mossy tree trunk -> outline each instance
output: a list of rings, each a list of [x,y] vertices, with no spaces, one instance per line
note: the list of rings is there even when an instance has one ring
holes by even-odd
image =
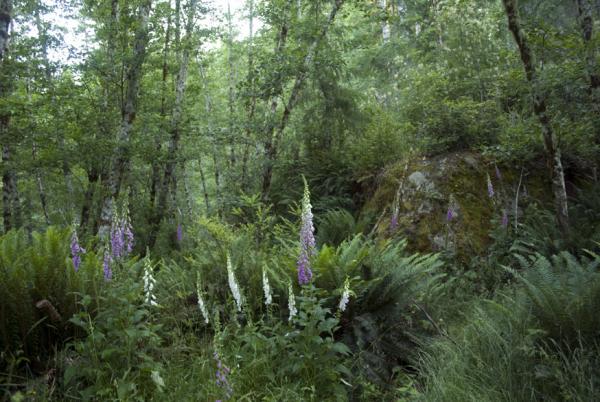
[[[148,0],[141,3],[137,27],[135,34],[133,56],[128,68],[126,80],[127,88],[124,104],[122,110],[122,115],[112,167],[108,181],[108,194],[104,194],[98,232],[101,237],[107,237],[114,211],[115,200],[118,196],[130,162],[130,139],[137,111],[138,95],[142,74],[142,66],[145,59],[148,40],[148,23],[152,0]]]
[[[536,64],[533,52],[529,45],[527,37],[521,26],[517,0],[503,0],[504,5],[508,21],[508,26],[513,36],[518,47],[528,82],[530,83],[533,100],[533,108],[541,126],[544,144],[547,155],[547,159],[552,179],[552,187],[555,205],[555,211],[558,224],[563,234],[567,234],[569,230],[568,205],[563,166],[561,158],[561,151],[555,134],[552,127],[550,118],[547,111],[546,99],[539,87],[539,81],[536,68]]]

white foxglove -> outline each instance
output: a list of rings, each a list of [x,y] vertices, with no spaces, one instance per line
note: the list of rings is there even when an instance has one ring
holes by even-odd
[[[200,282],[198,277],[197,284],[197,291],[198,305],[201,313],[207,325],[209,322],[209,316],[207,308],[205,303],[202,297],[201,287]]]
[[[143,280],[144,284],[145,302],[152,306],[157,306],[156,298],[153,292],[154,287],[156,282],[152,274],[152,267],[149,259],[147,258],[145,263]]]
[[[237,310],[241,312],[242,306],[242,298],[239,287],[236,281],[233,270],[231,260],[229,254],[227,256],[227,262],[228,280],[229,286],[236,304]]]
[[[268,278],[264,269],[263,268],[262,277],[263,288],[265,300],[265,305],[268,306],[272,303],[272,295],[270,286]]]
[[[344,289],[341,298],[339,302],[338,309],[339,307],[340,312],[344,312],[346,308],[349,301],[350,296],[349,281],[347,277],[344,284]]]
[[[295,298],[291,284],[289,284],[288,292],[289,292],[288,300],[289,316],[289,321],[291,321],[292,320],[294,316],[296,316],[298,312],[296,306],[295,302]]]

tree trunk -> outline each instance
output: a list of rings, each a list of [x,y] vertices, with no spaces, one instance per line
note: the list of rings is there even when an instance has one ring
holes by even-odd
[[[167,27],[165,35],[165,41],[163,51],[162,78],[161,95],[161,107],[160,114],[162,125],[166,120],[166,100],[168,71],[168,65],[169,47],[171,27],[171,13],[169,12],[167,23]],[[149,203],[151,210],[155,207],[155,201],[160,181],[160,156],[162,153],[161,129],[155,137],[155,146],[156,156],[153,161],[152,166],[152,173],[150,193],[150,203]],[[171,10],[171,1],[169,1],[169,10]]]
[[[80,223],[80,227],[83,232],[81,233],[86,233],[86,228],[89,221],[91,209],[92,208],[95,190],[99,180],[100,176],[98,170],[93,165],[87,173],[88,181],[88,186],[86,191],[84,195],[84,199],[81,214]]]
[[[187,212],[187,217],[191,219],[194,214],[194,210],[193,206],[191,193],[188,180],[186,169],[186,164],[184,160],[180,165],[181,173],[181,177],[183,184],[184,193]]]
[[[391,30],[390,25],[388,19],[388,12],[387,8],[388,8],[387,0],[379,0],[379,6],[382,12],[383,18],[381,22],[382,38],[384,44],[388,43],[390,39],[391,34]]]
[[[11,20],[12,8],[12,0],[0,0],[0,63],[4,58],[5,54],[8,50],[9,33],[9,29]]]
[[[210,138],[212,155],[214,170],[215,191],[216,207],[217,213],[220,217],[222,210],[222,203],[220,190],[221,186],[220,181],[220,172],[217,153],[217,140],[216,135],[212,127],[212,102],[208,88],[206,75],[202,66],[201,60],[198,60],[198,63],[200,75],[203,82],[203,87],[205,94],[205,111],[207,118],[208,133]]]
[[[5,112],[0,115],[0,142],[2,146],[2,176],[3,224],[5,233],[17,225],[19,218],[20,205],[17,190],[16,175],[13,168],[11,159],[12,155],[9,127],[11,117],[9,112]],[[9,43],[9,30],[11,21],[12,1],[8,0],[0,0],[0,99],[3,99],[9,95],[12,90],[10,76],[9,78],[5,66]]]
[[[170,126],[170,139],[164,173],[160,190],[158,193],[158,200],[157,207],[155,211],[148,241],[148,247],[153,248],[158,230],[161,222],[168,210],[168,202],[169,184],[175,184],[175,176],[174,172],[177,161],[177,156],[181,134],[181,130],[180,126],[183,107],[183,102],[186,88],[191,42],[192,44],[193,25],[197,0],[191,0],[189,4],[189,11],[187,19],[186,30],[181,57],[177,59],[181,59],[176,81],[176,91]]]
[[[327,20],[320,33],[313,41],[309,47],[286,104],[280,121],[277,127],[270,126],[267,135],[267,141],[265,144],[265,154],[266,164],[263,173],[262,196],[265,201],[268,197],[271,185],[273,165],[276,159],[280,140],[289,120],[292,110],[296,106],[300,92],[306,79],[307,74],[315,56],[318,46],[326,35],[335,18],[337,13],[343,4],[345,0],[335,0],[334,4]],[[275,135],[273,137],[273,131],[275,131]]]
[[[250,93],[250,100],[247,105],[247,121],[245,129],[246,138],[245,139],[242,158],[242,169],[241,186],[243,192],[248,188],[248,168],[249,150],[252,139],[252,129],[256,105],[256,93],[254,67],[253,33],[254,15],[254,0],[249,0],[249,18],[248,59],[248,69],[247,80]]]
[[[199,157],[198,159],[198,163],[201,180],[201,184],[204,196],[206,209],[206,215],[209,216],[210,214],[210,206],[208,193],[206,185],[206,181],[204,171],[202,165],[202,161]]]
[[[275,122],[278,105],[278,101],[277,96],[281,95],[283,85],[280,79],[272,90],[269,98],[270,104],[270,113],[266,121],[265,138],[263,146],[264,150],[264,162],[262,184],[261,192],[263,201],[268,201],[269,192],[271,185],[272,173],[276,152],[274,152],[273,136],[273,132],[275,128]],[[282,53],[287,41],[289,27],[288,26],[287,14],[291,6],[291,1],[288,1],[283,11],[283,20],[276,42],[274,54],[276,57]]]
[[[533,104],[534,112],[538,118],[542,129],[542,134],[547,155],[548,166],[551,172],[552,182],[552,188],[554,197],[556,218],[563,235],[567,235],[569,231],[568,208],[567,196],[564,175],[564,171],[561,158],[561,151],[556,137],[553,131],[550,119],[547,113],[547,109],[545,98],[541,92],[539,86],[534,55],[529,45],[525,32],[521,28],[518,10],[517,0],[503,0],[508,20],[508,25],[518,46],[521,59],[523,63],[527,79],[531,87],[533,98]]]
[[[100,238],[106,238],[109,230],[113,213],[115,199],[119,194],[124,177],[128,170],[129,160],[130,137],[136,115],[138,95],[142,73],[142,65],[145,59],[148,40],[148,22],[152,0],[146,0],[141,5],[134,42],[133,56],[127,72],[126,80],[127,84],[127,90],[122,113],[122,118],[117,140],[117,145],[114,154],[113,164],[108,181],[108,194],[104,194],[104,200],[102,204],[101,220],[99,230]]]
[[[596,49],[592,43],[594,21],[593,20],[592,5],[590,0],[576,0],[576,1],[582,34],[582,38],[586,49],[586,70],[590,86],[590,92],[592,96],[597,97],[597,92],[600,87],[600,75],[596,71]]]
[[[235,95],[234,91],[235,87],[235,75],[233,61],[233,38],[232,19],[229,2],[228,4],[228,12],[227,14],[228,26],[228,82],[229,86],[228,91],[228,101],[229,115],[228,119],[229,127],[229,132],[230,160],[229,162],[231,175],[232,180],[236,163],[235,144],[234,119],[234,105]]]
[[[40,168],[36,165],[35,169],[35,173],[36,183],[38,188],[38,192],[46,225],[50,225],[50,221],[48,211],[47,202],[47,198],[42,178],[42,172]],[[35,140],[32,145],[32,156],[33,162],[37,165],[36,159],[37,159],[37,145]]]

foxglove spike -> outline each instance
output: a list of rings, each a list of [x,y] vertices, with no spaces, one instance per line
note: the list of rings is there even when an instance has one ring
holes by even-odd
[[[310,201],[310,192],[305,179],[304,181],[304,193],[302,201],[301,226],[300,235],[300,253],[297,261],[298,281],[301,286],[307,284],[312,280],[311,259],[316,253],[316,244],[314,236],[314,230],[312,208]]]
[[[494,190],[492,182],[490,177],[488,173],[487,175],[487,186],[488,196],[491,198],[493,198],[494,194]]]

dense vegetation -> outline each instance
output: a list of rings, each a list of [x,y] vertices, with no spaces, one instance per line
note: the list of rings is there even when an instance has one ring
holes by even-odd
[[[246,0],[239,11],[222,13],[227,2],[196,0],[0,0],[0,143],[2,147],[2,235],[0,239],[0,399],[19,401],[109,400],[370,401],[593,401],[600,392],[600,99],[600,0]]]

